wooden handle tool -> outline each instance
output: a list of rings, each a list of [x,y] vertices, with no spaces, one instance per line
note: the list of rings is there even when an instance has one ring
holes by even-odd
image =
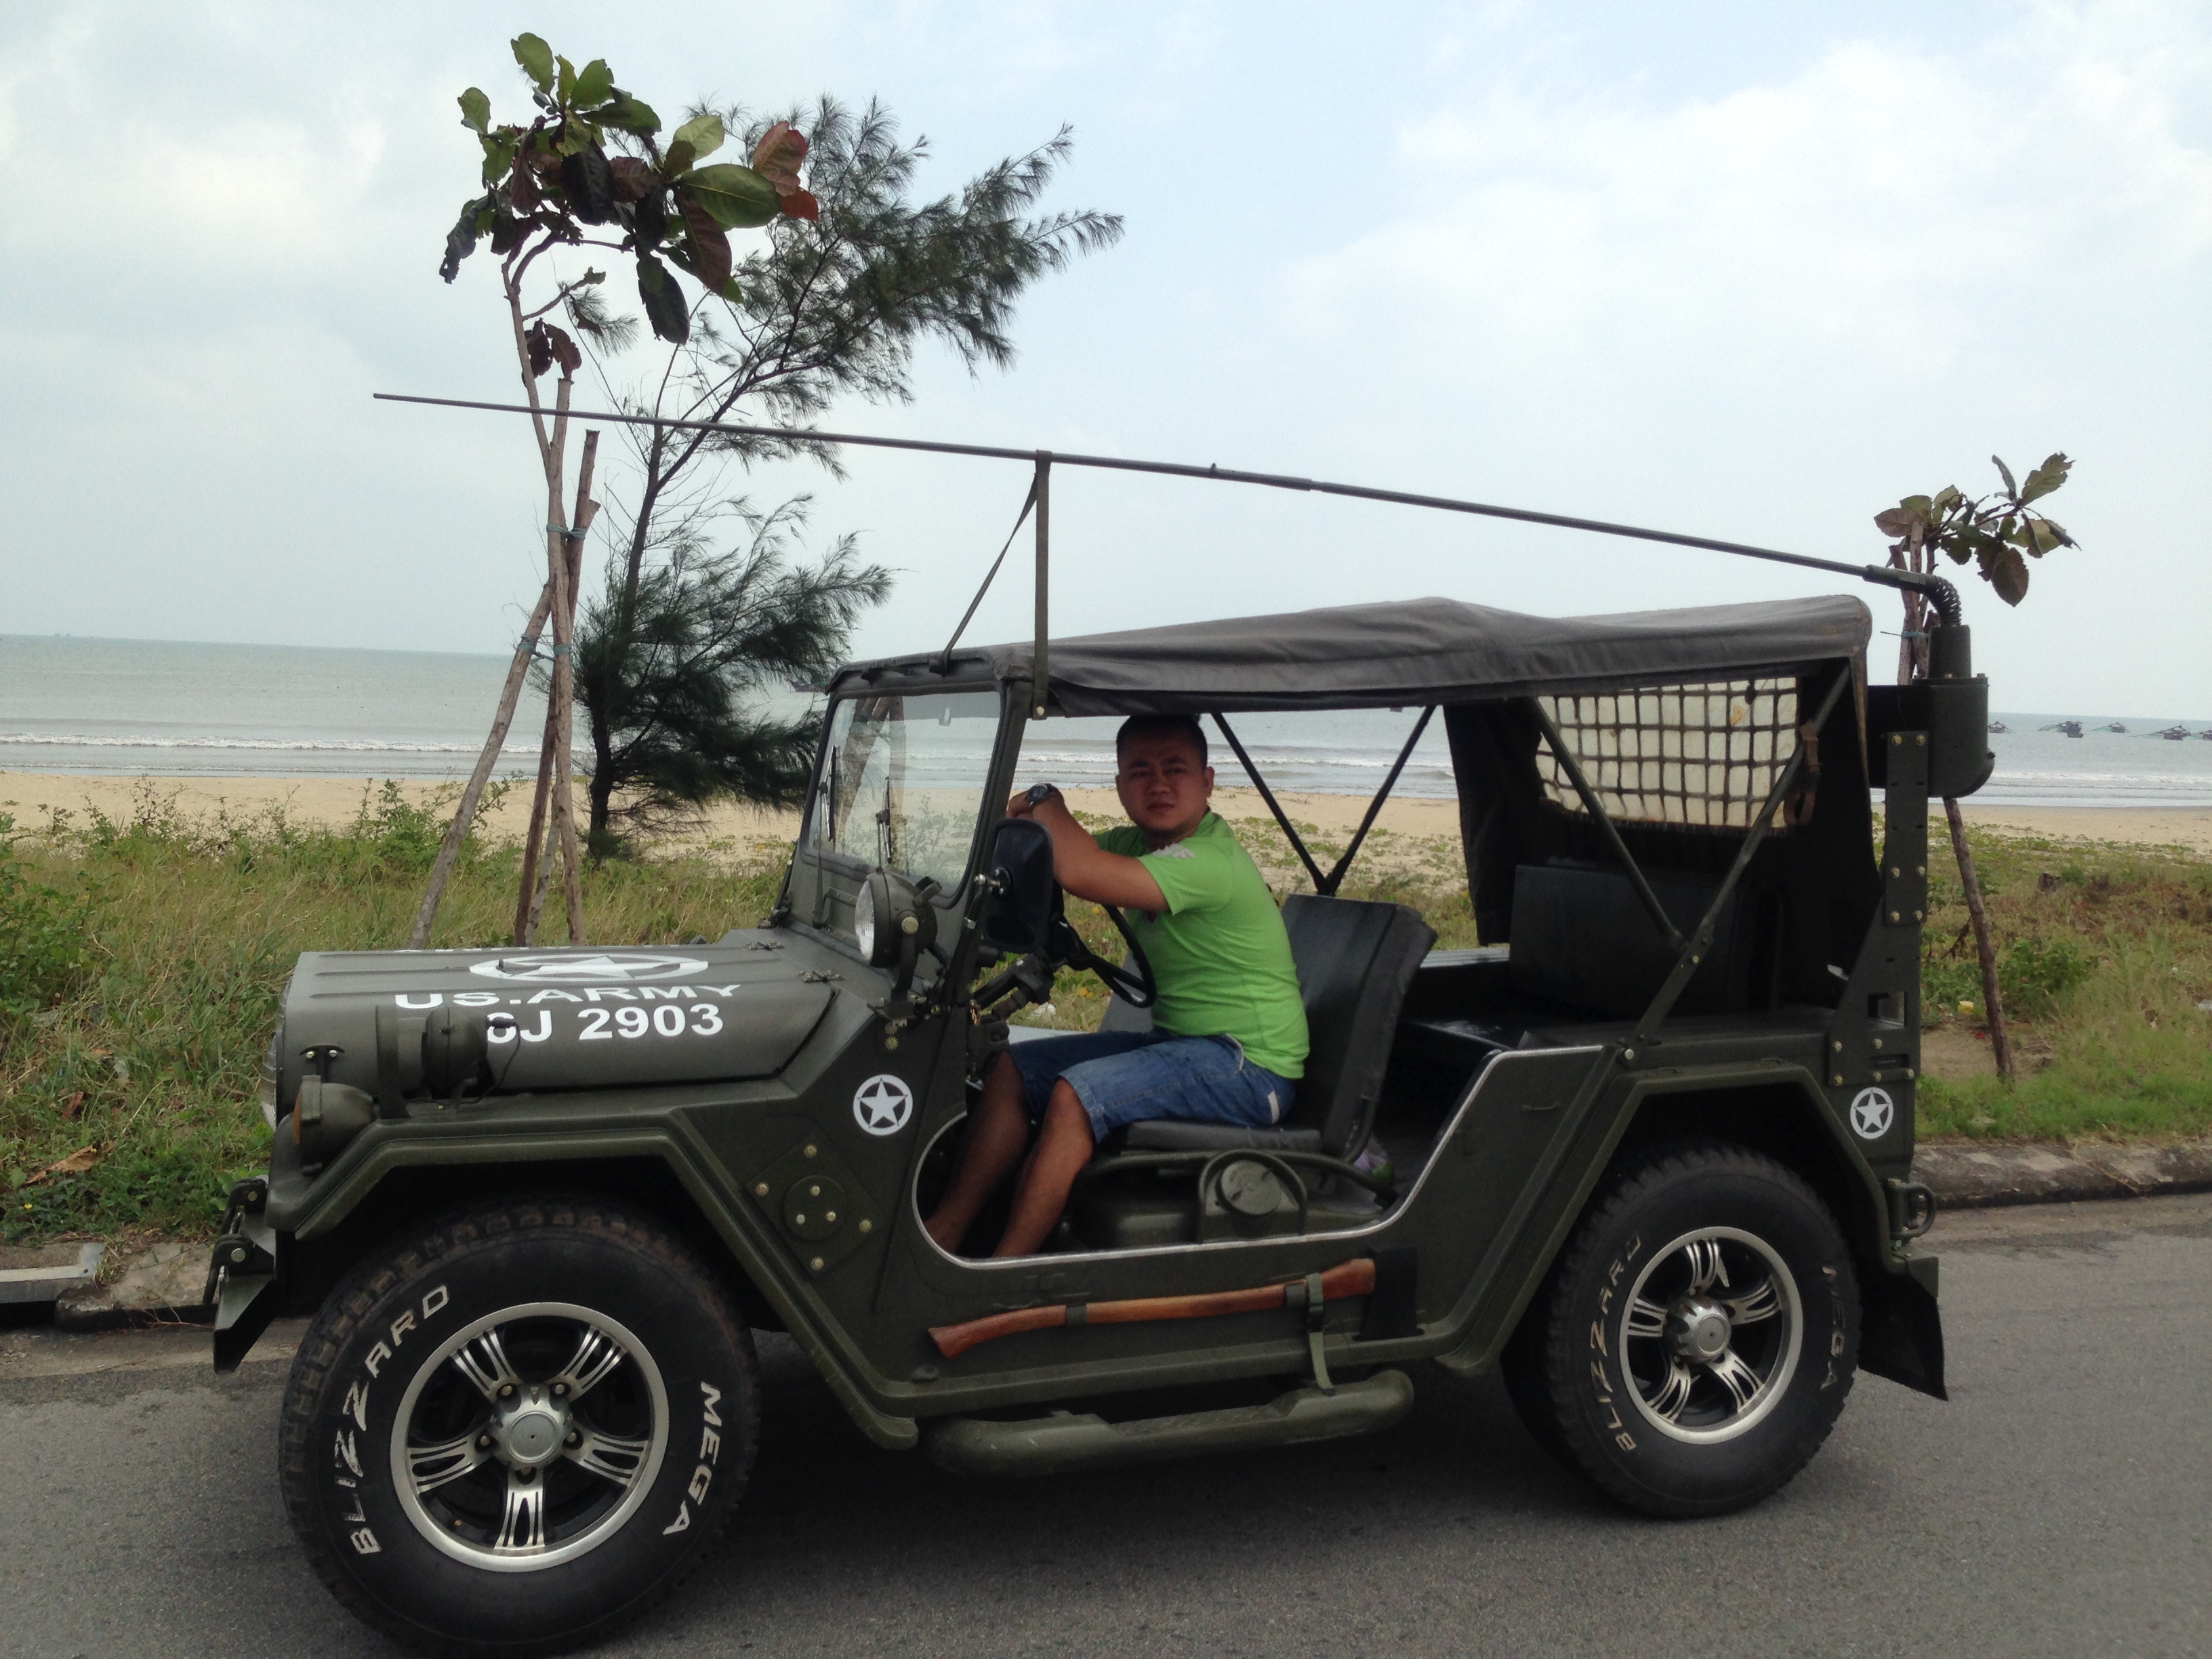
[[[1085,1324],[1131,1323],[1202,1318],[1306,1305],[1304,1278],[1244,1289],[1182,1296],[1039,1306],[1014,1310],[929,1330],[933,1340],[945,1358],[955,1358],[981,1343],[1023,1332]],[[1343,1263],[1319,1275],[1323,1301],[1371,1294],[1375,1285],[1375,1266],[1371,1258],[1361,1257]]]

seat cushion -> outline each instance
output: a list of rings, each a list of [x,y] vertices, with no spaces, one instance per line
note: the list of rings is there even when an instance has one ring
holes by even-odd
[[[1321,1134],[1317,1128],[1292,1127],[1256,1127],[1225,1123],[1170,1120],[1147,1120],[1129,1124],[1118,1136],[1109,1137],[1109,1143],[1117,1142],[1114,1151],[1191,1151],[1269,1150],[1310,1152],[1320,1150]]]

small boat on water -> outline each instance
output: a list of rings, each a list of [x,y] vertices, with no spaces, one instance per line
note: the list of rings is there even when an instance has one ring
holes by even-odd
[[[2082,723],[2077,720],[2069,719],[2054,723],[2038,729],[2046,732],[2058,732],[2071,738],[2080,738],[2084,735]]]
[[[2008,727],[2002,720],[1990,722],[1988,730],[1990,734],[2006,734],[2008,731]]]
[[[2121,734],[2126,734],[2130,729],[2123,722],[2114,721],[2101,728],[2105,732]]]
[[[2194,735],[2185,726],[2178,725],[2156,732],[2155,736],[2168,741],[2178,741],[2185,740]]]

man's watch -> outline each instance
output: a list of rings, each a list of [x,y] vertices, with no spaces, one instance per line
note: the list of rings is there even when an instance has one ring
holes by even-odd
[[[1044,782],[1032,784],[1025,793],[1025,797],[1033,808],[1041,805],[1059,793],[1055,786]]]

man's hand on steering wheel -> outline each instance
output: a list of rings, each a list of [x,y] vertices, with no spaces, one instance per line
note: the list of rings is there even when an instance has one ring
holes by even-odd
[[[1065,914],[1063,894],[1055,889],[1054,917],[1048,931],[1048,950],[1057,963],[1096,974],[1111,992],[1139,1009],[1152,1007],[1158,990],[1148,959],[1120,908],[1109,904],[1101,905],[1127,944],[1133,967],[1109,962],[1093,952]]]
[[[1033,817],[1044,825],[1053,838],[1055,868],[1062,879],[1055,885],[1053,922],[1048,929],[1046,953],[1054,963],[1095,973],[1111,990],[1138,1008],[1152,1006],[1158,989],[1148,962],[1120,907],[1131,904],[1146,908],[1165,908],[1165,902],[1152,876],[1134,857],[1105,852],[1074,817],[1058,788],[1041,781],[1013,798],[1008,804],[1008,816]],[[1108,962],[1093,953],[1065,916],[1064,895],[1068,890],[1103,906],[1128,945],[1134,969]]]
[[[1042,957],[1047,975],[1033,975],[1034,957],[1002,970],[974,994],[976,1006],[991,1006],[1019,984],[1030,991],[1032,1000],[1043,1001],[1048,994],[1050,975],[1064,966],[1096,974],[1111,991],[1137,1008],[1150,1008],[1157,998],[1157,987],[1149,962],[1121,911],[1112,905],[1102,906],[1128,944],[1135,969],[1107,961],[1093,952],[1065,914],[1064,891],[1055,884],[1052,899],[1053,918],[1048,927]]]

